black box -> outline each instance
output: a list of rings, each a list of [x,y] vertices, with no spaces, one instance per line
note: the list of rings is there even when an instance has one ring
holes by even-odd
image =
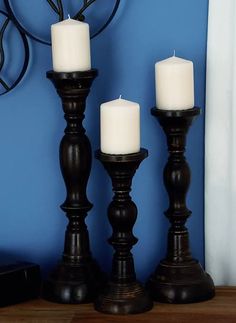
[[[31,299],[39,297],[41,284],[41,279],[40,266],[32,263],[22,262],[14,264],[0,266],[0,307],[1,307],[18,303]]]

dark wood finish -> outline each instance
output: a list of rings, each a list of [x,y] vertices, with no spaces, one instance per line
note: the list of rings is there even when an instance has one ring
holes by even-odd
[[[101,284],[103,277],[95,260],[92,258],[89,243],[89,236],[85,220],[87,213],[92,207],[86,195],[86,188],[91,169],[91,146],[82,124],[86,105],[86,99],[89,93],[93,81],[97,75],[97,69],[83,72],[59,73],[51,71],[47,73],[47,77],[52,81],[62,101],[67,126],[60,145],[60,164],[67,191],[67,196],[65,201],[61,206],[69,221],[66,231],[63,258],[45,284],[44,291],[44,297],[49,300],[61,303],[76,303],[91,302],[94,298]]]
[[[123,155],[114,155],[104,154],[99,151],[96,152],[96,157],[101,161],[111,178],[114,194],[113,200],[110,204],[108,210],[108,217],[113,230],[112,237],[108,240],[115,250],[113,258],[111,278],[104,290],[99,295],[95,302],[95,309],[100,312],[112,314],[127,314],[140,313],[152,309],[152,302],[150,297],[144,287],[136,279],[133,257],[131,251],[132,246],[137,243],[138,239],[133,234],[132,230],[137,217],[137,207],[131,199],[130,193],[133,177],[142,160],[146,158],[148,154],[147,150],[141,149],[139,153]]]
[[[191,211],[186,207],[186,196],[190,182],[190,169],[184,155],[186,143],[186,137],[189,127],[196,116],[200,114],[200,109],[196,108],[185,110],[174,111],[162,110],[154,108],[150,111],[158,120],[166,135],[169,154],[169,158],[164,170],[164,183],[169,196],[169,208],[165,213],[171,224],[168,235],[168,245],[166,258],[160,262],[155,272],[151,277],[147,285],[150,289],[154,299],[162,302],[173,303],[190,303],[203,301],[214,297],[214,285],[211,278],[203,269],[197,260],[192,258],[189,243],[189,236],[188,231],[185,225],[187,218],[191,215]]]
[[[152,310],[143,314],[123,316],[107,315],[94,311],[92,304],[70,305],[58,304],[52,303],[42,300],[36,300],[0,309],[0,323],[17,322],[25,322],[29,323],[44,322],[50,323],[54,322],[59,323],[113,323],[188,323],[236,323],[236,288],[224,287],[218,287],[216,290],[216,298],[202,303],[175,305],[177,304],[166,304],[156,303]]]

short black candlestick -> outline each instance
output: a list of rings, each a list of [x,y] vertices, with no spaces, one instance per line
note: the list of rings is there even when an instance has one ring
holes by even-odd
[[[92,205],[87,198],[86,191],[87,184],[91,169],[91,146],[82,124],[86,105],[86,99],[89,93],[93,81],[97,75],[97,70],[93,69],[88,71],[82,72],[60,73],[49,71],[47,76],[53,83],[62,101],[65,119],[67,123],[65,130],[65,134],[60,145],[60,164],[67,191],[67,196],[65,201],[61,206],[69,221],[65,235],[64,251],[62,260],[50,276],[44,287],[44,297],[49,300],[61,303],[78,303],[91,302],[94,298],[101,284],[102,279],[102,275],[97,264],[91,255],[89,243],[89,234],[85,222],[85,218]]]
[[[133,314],[147,311],[152,308],[152,301],[148,293],[142,285],[136,279],[133,257],[131,251],[132,246],[138,242],[137,238],[133,235],[132,230],[137,217],[137,207],[131,199],[130,194],[133,177],[142,160],[146,158],[148,154],[147,150],[141,149],[138,153],[123,155],[113,155],[105,154],[99,151],[96,152],[96,157],[101,161],[111,178],[114,192],[114,197],[108,208],[108,217],[114,233],[108,241],[114,247],[115,251],[113,258],[111,278],[107,285],[95,301],[95,309],[100,312],[112,314]]]
[[[167,137],[167,141],[169,154],[169,158],[164,170],[164,183],[169,196],[169,208],[165,213],[171,224],[168,235],[168,246],[166,258],[160,262],[155,272],[151,277],[147,285],[151,291],[154,300],[169,303],[188,303],[204,301],[212,298],[215,294],[213,282],[211,278],[202,268],[198,261],[192,258],[189,243],[189,235],[185,223],[191,212],[186,206],[186,196],[190,182],[190,169],[184,155],[186,143],[186,137],[188,130],[196,116],[200,114],[200,109],[195,107],[187,110],[162,110],[154,108],[150,111],[158,120],[164,131]]]

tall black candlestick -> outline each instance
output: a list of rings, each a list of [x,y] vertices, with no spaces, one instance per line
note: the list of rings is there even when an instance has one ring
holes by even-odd
[[[148,293],[142,285],[136,279],[133,257],[131,251],[132,246],[137,243],[138,239],[133,235],[132,230],[137,217],[137,207],[131,199],[130,193],[131,189],[132,179],[142,160],[146,158],[148,154],[147,150],[141,149],[138,153],[122,155],[110,155],[97,151],[96,156],[102,163],[111,178],[114,193],[114,197],[108,208],[108,215],[113,231],[112,237],[108,240],[115,250],[113,258],[111,278],[104,290],[99,295],[95,302],[95,309],[101,312],[112,314],[128,314],[141,313],[152,309],[152,301]]]
[[[214,285],[212,279],[202,268],[198,261],[192,258],[189,243],[189,235],[185,223],[191,212],[186,206],[186,196],[190,182],[190,169],[184,155],[186,143],[186,136],[189,128],[192,122],[200,112],[200,108],[194,108],[186,110],[162,110],[154,108],[150,111],[157,118],[167,137],[167,141],[169,154],[169,158],[164,170],[164,183],[169,196],[169,208],[165,213],[171,224],[168,236],[168,246],[166,258],[160,262],[155,272],[151,277],[148,283],[148,287],[150,288],[153,298],[161,302],[174,303],[185,303],[198,302],[210,299],[214,296]]]
[[[62,101],[65,119],[67,123],[65,130],[65,134],[60,145],[60,164],[67,191],[67,196],[65,201],[61,206],[62,210],[66,213],[69,223],[66,230],[63,256],[62,260],[51,274],[44,287],[44,297],[49,300],[61,303],[78,303],[91,302],[99,290],[103,277],[97,264],[91,255],[89,243],[89,236],[85,220],[87,213],[92,207],[86,195],[86,188],[91,169],[91,146],[82,124],[84,117],[84,113],[86,106],[86,99],[89,93],[93,81],[97,75],[97,70],[94,69],[89,71],[81,72],[61,73],[49,71],[46,76],[52,81]]]

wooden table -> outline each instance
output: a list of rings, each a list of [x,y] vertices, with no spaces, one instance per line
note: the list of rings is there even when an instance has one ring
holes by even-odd
[[[216,292],[216,297],[212,300],[202,303],[183,305],[173,305],[156,303],[152,311],[143,314],[126,316],[114,316],[101,314],[93,310],[92,304],[80,305],[63,305],[51,303],[41,300],[35,300],[13,306],[0,309],[0,322],[4,323],[11,322],[48,323],[53,322],[62,323],[60,322],[99,323],[117,323],[115,322],[130,323],[134,322],[137,323],[190,323],[236,323],[236,287],[219,287]]]

